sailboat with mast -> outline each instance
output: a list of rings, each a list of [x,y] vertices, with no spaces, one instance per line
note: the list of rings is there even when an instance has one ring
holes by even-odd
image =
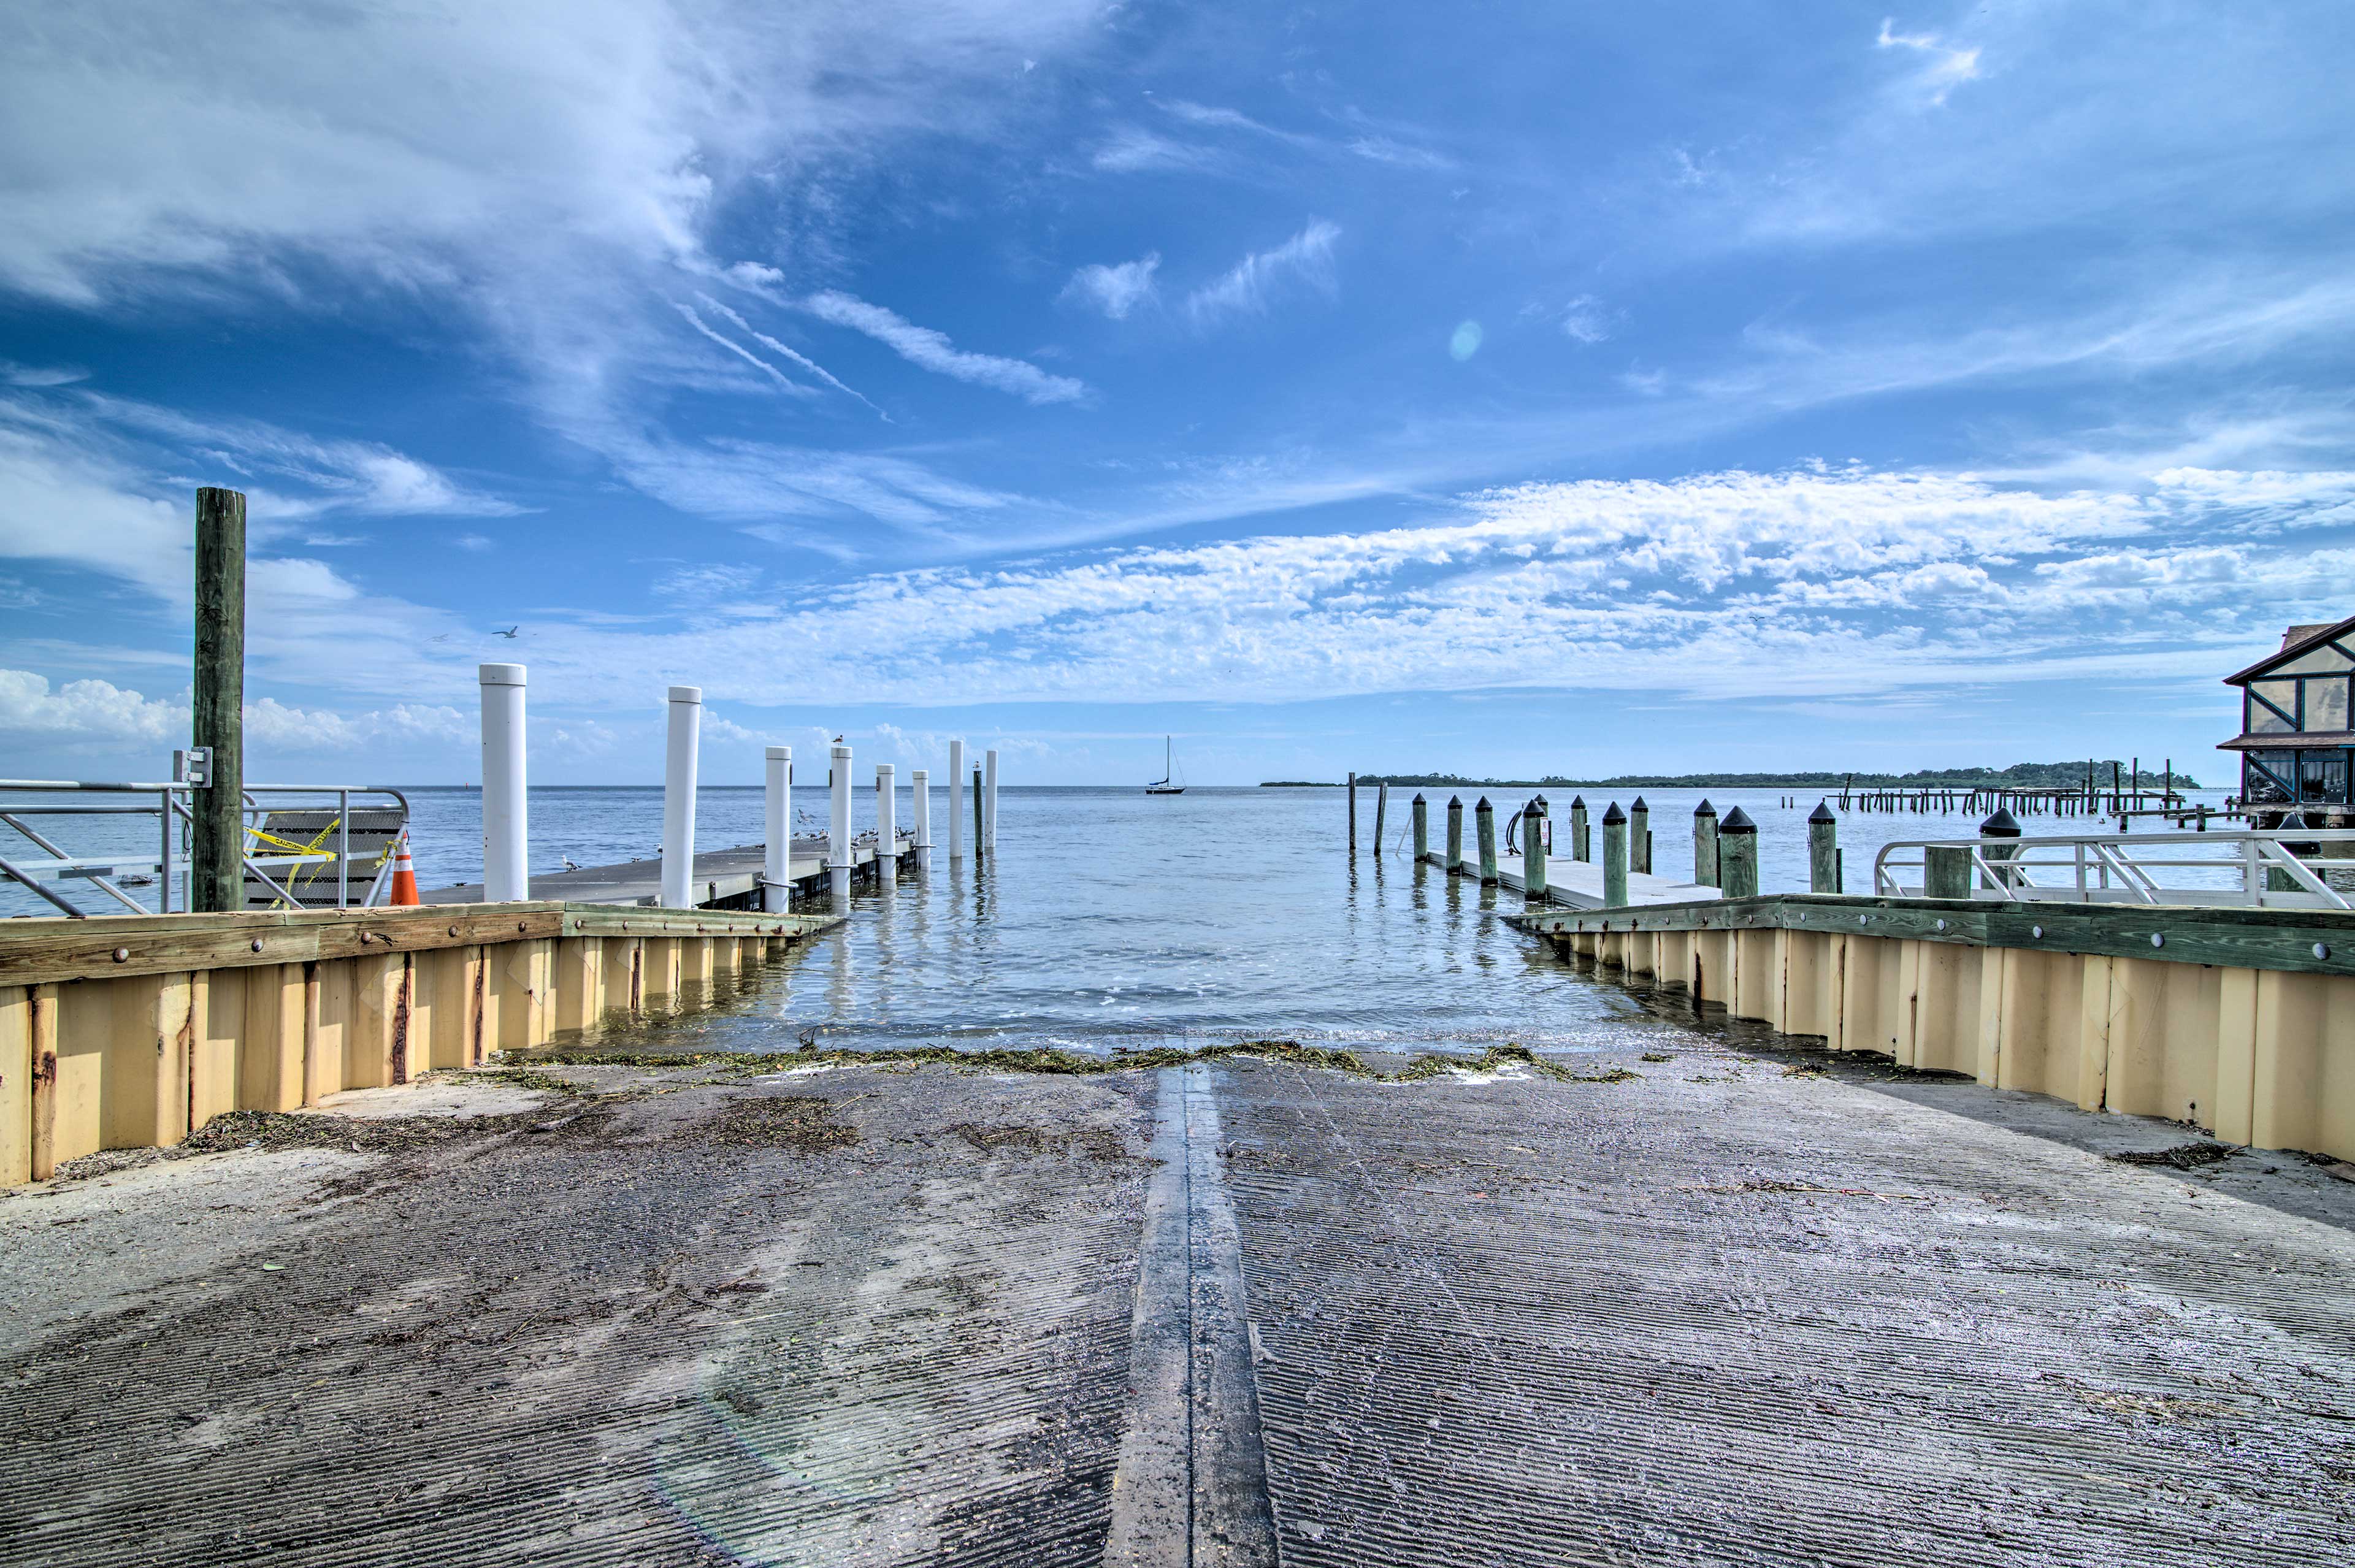
[[[1165,768],[1163,779],[1148,784],[1146,788],[1146,795],[1181,795],[1186,787],[1174,764],[1174,742],[1170,737],[1165,736]]]

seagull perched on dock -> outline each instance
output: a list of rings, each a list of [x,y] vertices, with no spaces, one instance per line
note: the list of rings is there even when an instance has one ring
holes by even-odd
[[[564,870],[578,870],[582,869],[568,856],[559,856]]]

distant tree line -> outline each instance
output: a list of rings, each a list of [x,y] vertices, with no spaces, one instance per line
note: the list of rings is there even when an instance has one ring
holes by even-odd
[[[2096,786],[2107,786],[2114,768],[2123,771],[2129,764],[2118,760],[2016,763],[1999,770],[1982,767],[1919,770],[1911,773],[1808,772],[1796,773],[1715,773],[1678,775],[1629,774],[1600,779],[1574,779],[1556,775],[1535,780],[1478,779],[1452,774],[1359,773],[1359,784],[1465,789],[1565,787],[1595,788],[1838,789],[1845,786],[1863,789],[2003,788],[2023,791],[2083,788],[2090,773]],[[1330,781],[1265,781],[1261,787],[1342,787]],[[2200,788],[2188,774],[2179,771],[2171,776],[2176,788]],[[2161,770],[2146,768],[2142,774],[2147,787],[2161,778]]]

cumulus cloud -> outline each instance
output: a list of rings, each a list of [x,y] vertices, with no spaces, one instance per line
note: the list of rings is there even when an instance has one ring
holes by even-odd
[[[1059,297],[1064,302],[1095,309],[1112,320],[1125,320],[1135,309],[1158,298],[1156,273],[1162,260],[1157,252],[1151,252],[1135,261],[1112,265],[1090,263],[1076,270]]]
[[[866,335],[888,346],[913,365],[953,379],[1011,393],[1037,405],[1077,401],[1088,397],[1089,389],[1081,380],[1048,373],[1023,360],[959,350],[943,332],[912,324],[886,308],[837,291],[823,291],[803,298],[800,306],[820,319]]]
[[[186,736],[188,721],[188,697],[157,700],[99,679],[72,680],[54,689],[47,677],[23,670],[0,669],[0,733],[27,740],[102,742],[129,741],[165,743]]]
[[[1266,314],[1273,298],[1297,284],[1331,294],[1336,286],[1332,255],[1341,231],[1337,224],[1315,218],[1297,234],[1271,250],[1249,253],[1225,274],[1187,295],[1186,313],[1197,326],[1209,326],[1237,316]]]

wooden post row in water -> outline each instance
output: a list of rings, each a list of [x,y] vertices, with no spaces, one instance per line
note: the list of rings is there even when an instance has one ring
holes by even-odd
[[[1465,873],[1464,847],[1464,808],[1459,795],[1453,795],[1448,803],[1447,815],[1445,864],[1449,873],[1459,876]]]
[[[1807,819],[1811,893],[1837,893],[1842,891],[1838,842],[1838,820],[1826,801],[1821,801]]]
[[[1523,849],[1524,895],[1530,901],[1543,902],[1547,901],[1546,861],[1544,833],[1547,818],[1547,804],[1540,795],[1531,801],[1522,814],[1524,845]]]
[[[1412,801],[1412,859],[1417,865],[1423,863],[1428,857],[1428,837],[1427,806],[1424,795],[1418,793]]]
[[[1497,839],[1493,806],[1484,795],[1476,803],[1475,815],[1479,862],[1479,880],[1483,886],[1495,885],[1499,881],[1497,864]]]
[[[1386,824],[1387,797],[1389,785],[1385,780],[1377,788],[1373,854],[1378,860],[1382,853]]]

